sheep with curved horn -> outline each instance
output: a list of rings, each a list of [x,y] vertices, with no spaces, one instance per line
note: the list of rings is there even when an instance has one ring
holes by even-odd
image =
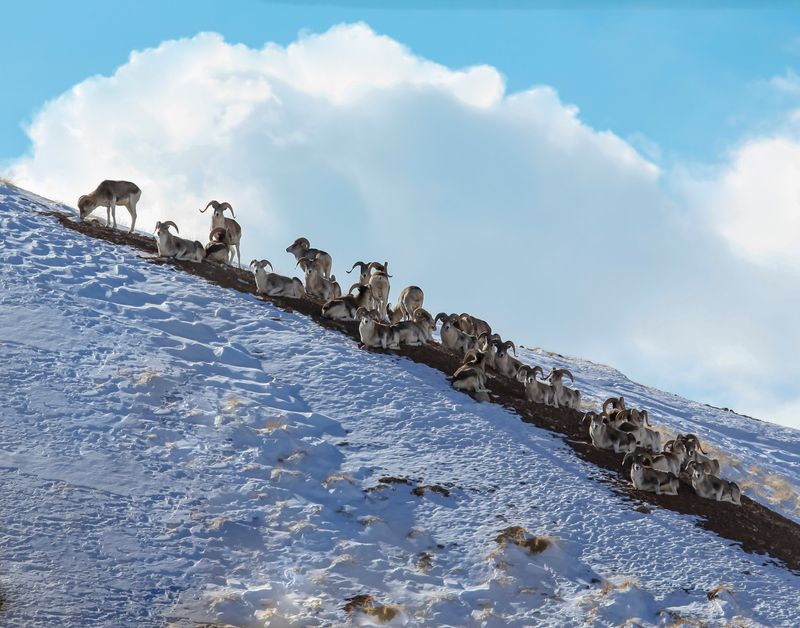
[[[442,326],[440,332],[441,342],[444,347],[464,354],[471,349],[477,349],[478,345],[478,341],[477,337],[468,334],[457,328],[454,324],[455,314],[448,315],[444,312],[439,312],[434,319],[434,324],[442,319]]]
[[[198,210],[203,214],[209,207],[213,208],[211,229],[222,228],[227,231],[226,239],[229,243],[230,253],[228,264],[232,264],[234,249],[236,254],[238,267],[241,267],[240,248],[241,235],[242,233],[240,224],[233,218],[229,218],[224,215],[226,209],[230,211],[232,216],[236,216],[230,203],[226,202],[221,203],[215,200],[211,200],[204,209]]]
[[[358,283],[362,285],[367,285],[369,281],[370,275],[369,268],[369,264],[362,261],[356,261],[350,269],[345,272],[349,274],[357,267],[359,267],[359,273],[360,277]]]
[[[320,258],[316,257],[315,259],[301,258],[297,261],[296,266],[303,268],[305,275],[305,289],[308,295],[326,302],[341,297],[341,288],[334,275],[327,279],[321,271]]]
[[[178,234],[179,232],[177,225],[172,221],[158,221],[155,227],[155,232],[157,236],[157,248],[159,256],[195,262],[202,262],[205,256],[205,249],[201,243],[178,237],[170,232],[168,228],[173,227]]]
[[[127,208],[131,217],[130,234],[134,230],[137,216],[136,207],[141,195],[141,189],[134,183],[127,181],[104,180],[89,194],[80,196],[77,203],[79,211],[80,220],[83,221],[97,206],[104,206],[107,210],[107,226],[112,226],[116,229],[115,209],[118,204]]]
[[[553,405],[553,400],[555,393],[553,388],[547,382],[538,380],[536,377],[537,371],[541,376],[545,376],[543,370],[540,366],[531,367],[527,365],[523,365],[518,369],[516,377],[525,387],[526,398],[532,402],[547,405]]]
[[[465,353],[462,364],[449,379],[454,389],[470,393],[472,393],[477,401],[489,401],[489,389],[486,388],[486,370],[485,354],[474,348],[470,348]]]
[[[717,501],[728,501],[736,505],[741,505],[741,488],[734,482],[725,480],[713,475],[705,473],[700,465],[694,463],[690,463],[691,475],[691,483],[697,495],[706,499],[713,499]]]
[[[296,277],[288,277],[272,272],[266,272],[266,266],[269,266],[270,270],[274,270],[270,261],[265,259],[259,261],[254,259],[250,262],[250,266],[253,270],[256,286],[257,293],[269,296],[274,296],[294,298],[301,298],[305,296],[305,292],[301,280]]]
[[[492,331],[491,326],[485,321],[466,313],[463,313],[458,316],[456,316],[455,325],[464,332],[478,337],[484,333],[491,335]],[[516,350],[514,352],[516,356]]]
[[[217,227],[211,230],[208,243],[205,247],[205,260],[211,262],[222,264],[229,264],[230,252],[230,246],[227,237],[227,229]]]
[[[370,286],[373,300],[382,320],[387,318],[387,313],[390,287],[389,276],[385,271],[379,271],[371,274],[368,284]]]
[[[389,319],[392,323],[398,323],[403,320],[408,321],[413,320],[415,312],[422,307],[424,299],[424,294],[421,288],[417,286],[408,286],[401,291],[398,301],[394,308],[387,306],[387,312]]]
[[[392,326],[379,321],[378,312],[361,307],[356,311],[356,317],[359,322],[359,335],[363,345],[369,347],[379,347],[385,349],[400,349],[400,336],[399,331]]]
[[[330,255],[324,251],[310,247],[310,243],[308,239],[304,237],[299,237],[290,245],[286,248],[286,252],[291,253],[299,263],[303,258],[312,261],[317,260],[320,272],[325,279],[331,279],[332,259]]]
[[[356,313],[361,308],[369,310],[372,304],[371,288],[367,285],[364,285],[357,282],[353,284],[345,295],[341,297],[332,299],[325,303],[322,309],[322,316],[334,320],[356,320]],[[356,295],[352,294],[354,289],[356,289]]]
[[[423,308],[418,308],[415,312],[412,320],[401,321],[391,326],[399,331],[399,335],[400,343],[411,346],[419,346],[424,345],[432,341],[432,334],[435,327],[435,323],[429,312]]]
[[[649,467],[644,466],[638,462],[634,462],[631,468],[631,480],[634,487],[638,490],[653,492],[657,494],[678,495],[679,479],[673,473],[660,471]]]
[[[509,340],[504,342],[495,341],[496,350],[494,360],[497,373],[511,379],[516,379],[519,368],[523,366],[523,363],[509,354],[508,349],[513,348],[516,354],[516,348],[514,342]]]
[[[548,380],[555,390],[555,407],[563,406],[577,410],[580,409],[581,399],[581,395],[580,391],[564,386],[562,379],[566,376],[570,378],[574,383],[574,377],[568,369],[560,369],[552,368],[551,372],[548,376]]]

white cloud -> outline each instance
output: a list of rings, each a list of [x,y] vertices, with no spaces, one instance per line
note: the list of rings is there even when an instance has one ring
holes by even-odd
[[[734,253],[762,266],[788,265],[800,270],[800,146],[800,142],[784,136],[751,139],[733,153],[728,165],[715,176],[695,185],[692,196],[695,204],[703,210],[714,228],[727,242]]]
[[[395,286],[421,284],[431,310],[471,311],[492,321],[499,332],[522,342],[614,363],[633,375],[688,392],[701,391],[719,405],[771,408],[782,398],[771,388],[744,397],[729,373],[745,364],[749,372],[784,356],[772,342],[760,345],[743,320],[726,320],[728,291],[707,289],[716,282],[728,285],[736,262],[707,242],[708,229],[720,223],[719,231],[735,246],[735,234],[755,228],[745,211],[763,191],[763,176],[775,190],[771,207],[787,208],[790,168],[755,172],[759,159],[743,153],[725,174],[692,186],[691,197],[709,210],[688,216],[696,231],[675,220],[676,205],[663,190],[660,169],[615,134],[586,126],[575,106],[562,103],[554,89],[543,85],[508,95],[499,72],[485,65],[456,71],[416,56],[401,44],[360,24],[336,27],[321,35],[307,35],[285,48],[270,44],[259,50],[227,43],[217,34],[203,34],[136,53],[113,76],[89,78],[43,107],[30,126],[31,153],[12,164],[14,182],[44,195],[73,202],[104,178],[132,179],[143,188],[139,227],[149,230],[158,219],[174,218],[185,235],[204,239],[210,219],[196,210],[212,198],[231,201],[244,228],[243,259],[267,257],[286,273],[292,268],[285,246],[301,233],[332,254],[338,276],[357,259],[391,260]],[[740,286],[771,298],[757,271],[744,270]],[[772,231],[768,228],[749,243],[748,256],[758,258]],[[752,317],[752,329],[767,329],[766,314],[737,299]],[[680,325],[687,285],[693,294],[692,326]],[[703,338],[703,330],[727,330],[716,345]],[[694,378],[671,376],[696,370]],[[713,383],[698,389],[697,379]]]

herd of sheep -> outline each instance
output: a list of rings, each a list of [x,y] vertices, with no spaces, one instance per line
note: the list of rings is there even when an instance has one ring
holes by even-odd
[[[258,293],[274,297],[303,298],[307,296],[322,301],[322,316],[337,321],[358,321],[359,335],[363,346],[386,349],[399,349],[402,345],[417,346],[433,342],[433,333],[441,320],[440,336],[442,346],[462,357],[462,363],[449,379],[455,389],[470,393],[478,400],[488,400],[487,380],[491,377],[507,378],[524,384],[526,399],[538,404],[581,411],[581,392],[562,383],[565,376],[574,382],[574,376],[566,369],[553,369],[546,377],[541,367],[524,364],[516,357],[516,347],[512,341],[503,341],[487,322],[468,314],[438,314],[434,317],[422,307],[425,294],[418,286],[403,288],[394,307],[389,304],[390,278],[387,262],[355,262],[347,274],[358,268],[358,278],[345,295],[332,273],[332,258],[327,252],[311,247],[308,239],[300,237],[287,248],[304,274],[304,280],[275,273],[269,259],[255,260],[250,263]],[[600,413],[587,412],[582,420],[589,423],[589,436],[594,447],[624,454],[623,465],[631,464],[630,477],[635,488],[660,494],[676,495],[681,480],[690,483],[700,497],[740,504],[741,491],[735,483],[721,479],[719,461],[707,457],[696,435],[679,435],[662,446],[660,433],[650,426],[646,410],[628,409],[622,397],[607,399]],[[195,262],[209,262],[232,265],[234,253],[240,266],[239,247],[242,231],[229,203],[210,201],[202,211],[213,208],[208,244],[179,237],[177,225],[172,221],[157,222],[155,230],[159,256]],[[125,206],[131,214],[131,233],[136,222],[136,206],[142,191],[132,182],[106,180],[91,193],[80,197],[78,204],[81,220],[98,207],[107,207],[107,224],[116,228],[115,206]]]

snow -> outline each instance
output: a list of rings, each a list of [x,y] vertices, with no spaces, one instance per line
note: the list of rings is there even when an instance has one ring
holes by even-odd
[[[0,186],[0,348],[0,393],[5,401],[0,420],[1,521],[3,624],[20,626],[151,625],[191,626],[204,622],[241,626],[404,625],[459,626],[620,624],[632,619],[644,625],[696,620],[719,626],[737,619],[746,625],[798,625],[800,578],[765,556],[752,555],[694,524],[693,518],[656,508],[649,515],[633,510],[637,504],[613,489],[607,473],[581,460],[555,435],[527,424],[498,405],[478,403],[451,389],[441,373],[406,359],[362,351],[349,337],[321,328],[307,318],[144,259],[142,253],[69,232],[40,212],[60,207],[19,189]],[[569,367],[589,400],[623,393],[630,404],[648,408],[654,421],[676,432],[693,432],[727,455],[722,474],[742,483],[747,494],[798,521],[800,432],[703,406],[632,382],[612,368],[523,349],[526,362]],[[524,528],[520,540],[545,537],[547,548],[537,554],[497,537],[512,525]],[[342,609],[356,595],[370,595],[372,612]],[[416,495],[411,490],[423,485],[445,488]]]

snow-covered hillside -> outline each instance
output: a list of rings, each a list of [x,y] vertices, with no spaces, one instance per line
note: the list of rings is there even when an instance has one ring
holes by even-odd
[[[244,626],[300,626],[361,624],[459,626],[620,624],[632,618],[645,625],[697,620],[720,626],[738,616],[746,624],[798,626],[800,577],[766,557],[751,554],[695,524],[694,518],[657,508],[647,514],[603,480],[606,473],[581,459],[554,434],[531,426],[495,404],[481,404],[451,389],[441,373],[403,358],[364,352],[349,338],[242,293],[220,288],[168,266],[150,264],[140,252],[68,232],[43,211],[59,208],[31,194],[0,185],[0,393],[5,401],[0,412],[0,562],[3,626],[193,626],[199,623]],[[724,475],[740,480],[748,494],[799,522],[800,433],[697,404],[632,383],[613,369],[536,351],[524,360],[570,367],[588,397],[601,400],[613,392],[651,410],[652,419],[675,431],[693,431],[728,454]]]

